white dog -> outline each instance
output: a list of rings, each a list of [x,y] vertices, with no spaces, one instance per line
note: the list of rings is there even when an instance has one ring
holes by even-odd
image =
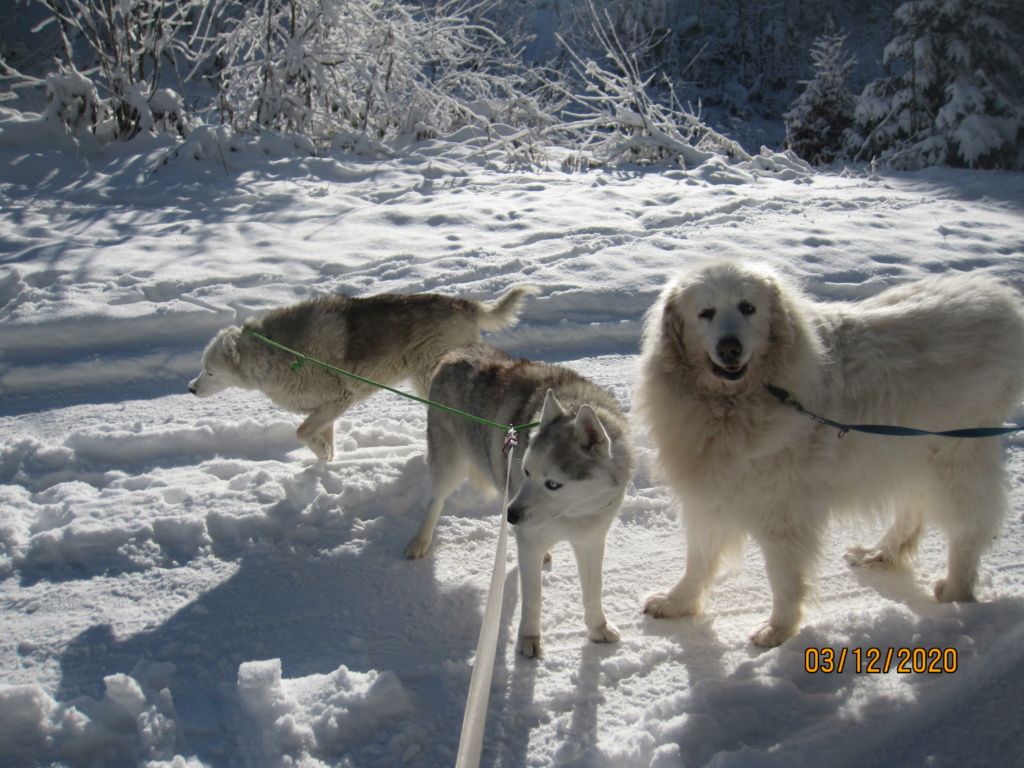
[[[617,515],[634,467],[626,419],[613,396],[572,370],[560,366],[516,360],[494,347],[476,344],[446,354],[434,374],[430,391],[432,400],[499,424],[540,424],[529,431],[528,443],[513,454],[508,520],[515,528],[522,593],[522,613],[516,650],[531,658],[541,654],[541,601],[543,561],[553,543],[568,540],[574,550],[580,574],[585,623],[594,642],[618,642],[620,635],[603,610],[603,562],[607,532]],[[433,532],[447,497],[469,476],[504,489],[507,460],[502,450],[506,432],[431,408],[428,414],[428,467],[433,490],[423,522],[405,552],[408,558],[422,558],[429,550]]]
[[[759,268],[718,261],[686,272],[664,291],[647,318],[635,403],[657,446],[659,470],[680,498],[687,543],[686,574],[666,593],[649,598],[644,611],[658,618],[696,614],[724,556],[737,554],[748,534],[762,547],[773,598],[771,617],[750,636],[758,646],[776,646],[798,631],[803,603],[830,511],[852,510],[892,513],[893,524],[873,547],[851,547],[846,559],[853,564],[900,564],[912,558],[927,522],[941,527],[948,539],[947,574],[933,586],[939,601],[973,601],[980,556],[999,532],[1007,506],[1001,440],[878,436],[851,432],[839,441],[836,430],[807,418],[769,394],[766,383],[787,391],[809,411],[845,424],[883,423],[933,431],[1002,425],[1020,403],[1024,381],[1024,305],[1015,290],[982,274],[938,277],[898,286],[860,303],[815,303],[778,277]]]
[[[408,295],[386,294],[355,298],[342,294],[320,297],[274,311],[246,323],[243,328],[232,326],[220,332],[204,351],[201,374],[189,384],[189,392],[205,398],[232,386],[262,391],[278,406],[307,416],[297,431],[297,438],[321,460],[334,459],[334,422],[351,406],[377,391],[374,387],[310,363],[293,370],[295,357],[246,332],[250,330],[304,355],[390,387],[410,378],[419,393],[425,396],[429,374],[446,351],[479,340],[481,330],[496,330],[515,324],[524,298],[539,291],[530,285],[512,288],[492,304],[429,293]]]

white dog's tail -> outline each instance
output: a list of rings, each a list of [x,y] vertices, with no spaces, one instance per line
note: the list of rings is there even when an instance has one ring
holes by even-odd
[[[525,297],[538,294],[540,290],[534,285],[519,285],[511,288],[496,301],[488,304],[481,303],[478,318],[478,325],[481,330],[492,331],[508,327],[516,323],[522,308],[522,303]]]

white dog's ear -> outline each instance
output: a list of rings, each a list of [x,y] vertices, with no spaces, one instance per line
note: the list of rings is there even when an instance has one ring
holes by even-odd
[[[766,278],[771,289],[770,328],[770,337],[776,354],[781,355],[789,352],[796,345],[796,332],[798,320],[794,317],[795,309],[792,305],[788,295],[778,280],[770,276]]]
[[[685,351],[683,328],[683,318],[676,302],[678,297],[674,296],[665,303],[662,315],[662,328],[664,337],[677,354],[682,356]]]
[[[553,390],[548,388],[541,414],[540,423],[541,428],[545,427],[557,418],[563,416],[567,413],[555,396]]]
[[[239,364],[241,355],[238,346],[238,340],[241,334],[241,330],[237,327],[234,326],[227,328],[222,339],[223,348],[229,360],[235,365]]]
[[[594,455],[608,458],[611,454],[611,440],[597,413],[590,405],[584,404],[579,409],[574,426],[574,432],[577,439],[583,448]]]

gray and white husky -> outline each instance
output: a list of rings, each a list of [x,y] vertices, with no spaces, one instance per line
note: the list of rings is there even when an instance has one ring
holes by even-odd
[[[614,397],[576,372],[561,366],[514,359],[505,353],[482,343],[453,350],[443,357],[431,380],[430,399],[499,424],[525,424],[539,421],[513,455],[509,487],[508,521],[515,526],[522,596],[522,611],[516,650],[533,659],[541,653],[541,599],[543,562],[553,543],[569,540],[576,557],[581,582],[585,623],[594,642],[617,642],[621,635],[607,619],[603,607],[603,563],[607,533],[617,515],[635,464],[627,422]],[[425,517],[405,553],[411,560],[426,555],[446,498],[469,476],[503,490],[508,462],[503,452],[505,432],[433,408],[428,412],[427,461],[432,490]]]
[[[480,331],[505,328],[516,323],[524,297],[538,293],[534,286],[513,287],[492,304],[429,293],[404,295],[392,294],[359,297],[337,294],[308,300],[247,321],[243,327],[231,326],[218,333],[204,351],[201,373],[188,385],[189,392],[204,398],[231,387],[262,391],[279,407],[308,416],[297,430],[297,438],[321,460],[334,459],[334,423],[349,407],[374,393],[377,388],[310,363],[293,371],[294,357],[245,332],[251,330],[306,356],[391,387],[409,378],[420,395],[426,395],[430,373],[447,350],[480,340]]]

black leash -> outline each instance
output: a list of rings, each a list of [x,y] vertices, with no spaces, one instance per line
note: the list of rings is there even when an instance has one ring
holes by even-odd
[[[787,390],[765,383],[765,388],[783,404],[794,408],[800,413],[821,424],[837,429],[841,438],[851,431],[890,436],[936,436],[956,438],[980,438],[1001,436],[1024,431],[1024,426],[1000,427],[984,427],[935,432],[904,427],[885,425],[859,424],[855,425],[843,424],[817,415],[806,410]]]

